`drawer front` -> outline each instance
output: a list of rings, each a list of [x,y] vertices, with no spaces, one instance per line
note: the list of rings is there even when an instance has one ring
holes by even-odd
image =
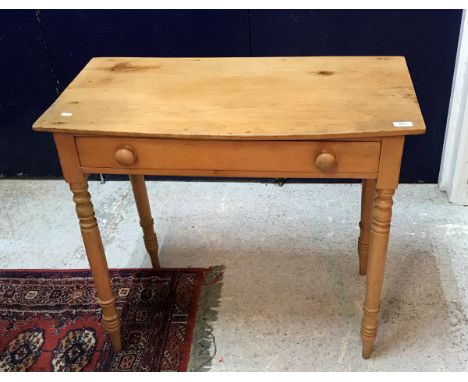
[[[380,151],[380,142],[332,141],[240,141],[194,140],[138,138],[125,138],[77,136],[76,142],[81,165],[85,170],[98,169],[103,172],[113,169],[110,173],[133,173],[137,170],[148,170],[148,174],[156,173],[180,175],[187,171],[187,176],[191,173],[213,175],[208,172],[238,172],[238,176],[249,176],[249,173],[269,173],[283,175],[313,177],[362,177],[367,174],[377,174]]]

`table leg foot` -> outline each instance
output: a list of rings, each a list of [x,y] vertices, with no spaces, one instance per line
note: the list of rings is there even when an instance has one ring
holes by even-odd
[[[379,309],[372,310],[364,307],[364,316],[362,321],[361,330],[362,352],[362,357],[367,360],[370,356],[373,350],[373,346],[376,338],[377,332],[377,320],[379,312]]]
[[[98,302],[101,307],[103,311],[103,324],[110,337],[111,342],[113,347],[116,352],[118,352],[122,349],[121,340],[121,325],[119,316],[115,306],[115,298],[105,301],[98,299]]]
[[[364,341],[363,339],[362,344],[362,358],[367,360],[368,359],[370,358],[371,354],[372,354],[374,341]]]
[[[158,255],[158,243],[156,234],[154,230],[154,222],[151,213],[147,190],[145,183],[144,176],[142,175],[129,175],[130,178],[138,212],[140,219],[140,224],[142,228],[145,247],[150,257],[153,269],[158,269],[160,266]]]
[[[153,269],[156,270],[160,268],[160,265],[158,255],[158,244],[157,237],[154,231],[154,225],[152,218],[148,223],[141,222],[140,224],[144,233],[144,237],[143,237],[146,250],[150,258],[152,265]]]

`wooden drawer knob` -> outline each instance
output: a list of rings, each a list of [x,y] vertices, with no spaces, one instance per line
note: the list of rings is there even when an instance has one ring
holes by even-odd
[[[128,145],[123,146],[119,147],[115,153],[115,158],[118,164],[122,165],[123,166],[130,166],[135,163],[135,162],[137,158],[136,152],[134,148]]]
[[[325,150],[323,150],[316,158],[315,163],[316,167],[322,172],[327,173],[325,172],[330,172],[336,165],[336,160],[335,156],[331,153]]]

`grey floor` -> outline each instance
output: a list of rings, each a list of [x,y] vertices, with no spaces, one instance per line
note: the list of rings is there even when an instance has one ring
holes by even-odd
[[[381,323],[374,356],[366,362],[360,356],[359,328],[365,281],[358,273],[356,246],[358,232],[360,185],[312,184],[287,184],[283,186],[257,183],[149,182],[149,191],[160,242],[160,258],[163,267],[177,267],[225,265],[226,269],[218,318],[213,327],[218,350],[212,371],[318,371],[335,370],[404,371],[468,370],[468,209],[451,205],[435,185],[401,185],[395,197],[394,215],[383,294]],[[63,181],[0,180],[0,268],[82,268],[87,266],[70,192]],[[111,267],[150,267],[144,248],[129,182],[89,183]]]

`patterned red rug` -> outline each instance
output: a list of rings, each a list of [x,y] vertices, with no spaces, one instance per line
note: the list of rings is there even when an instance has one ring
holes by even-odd
[[[122,322],[122,351],[117,354],[113,351],[108,337],[101,325],[101,311],[97,303],[92,279],[89,271],[0,271],[0,371],[187,371],[201,288],[207,269],[168,269],[155,272],[150,270],[112,270],[111,275],[114,293]]]

